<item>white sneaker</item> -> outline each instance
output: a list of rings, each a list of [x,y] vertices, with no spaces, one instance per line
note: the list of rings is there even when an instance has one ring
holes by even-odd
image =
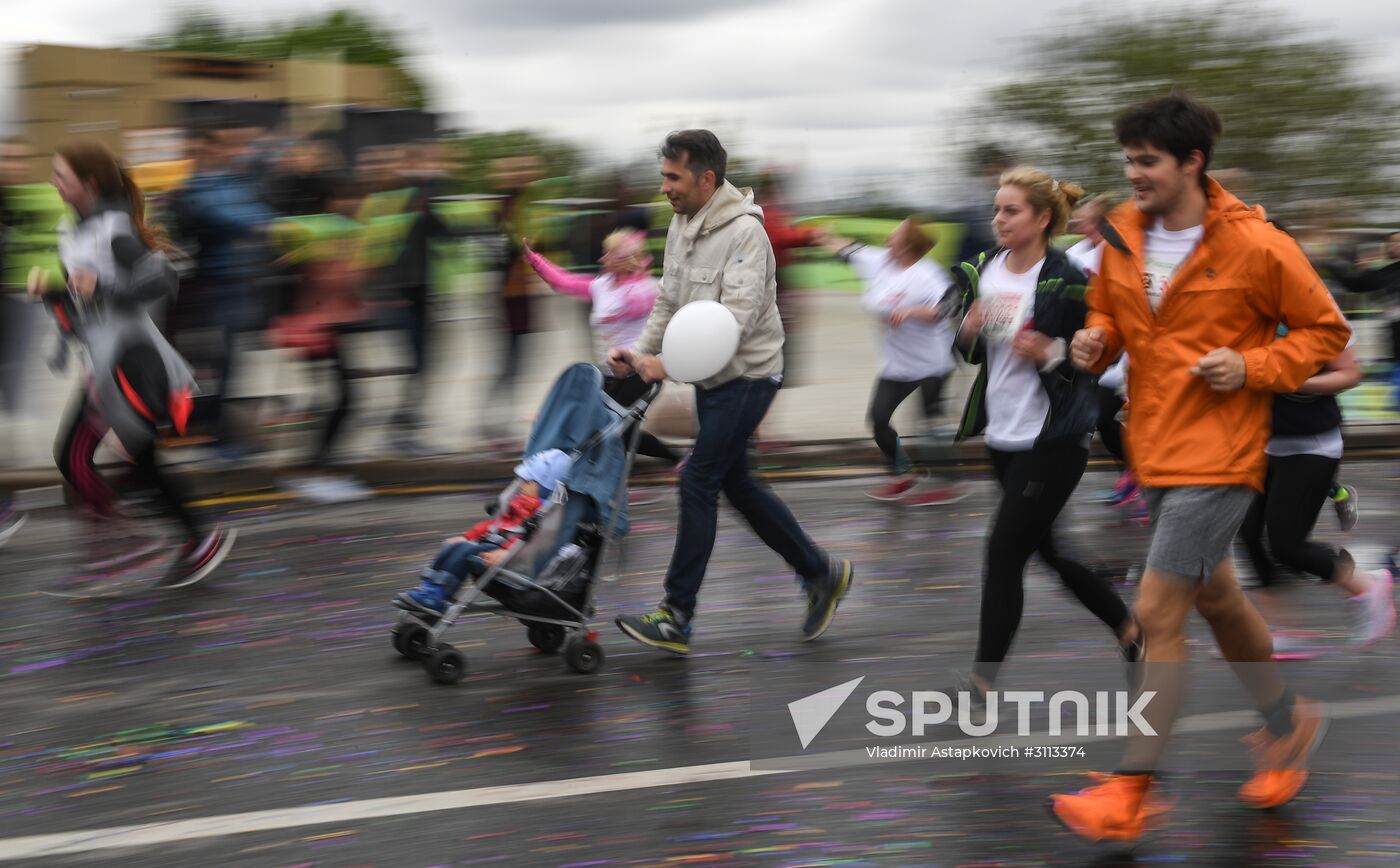
[[[1368,592],[1352,601],[1357,608],[1353,639],[1360,646],[1368,646],[1382,639],[1394,630],[1396,623],[1396,612],[1393,595],[1393,577],[1389,570],[1382,569],[1367,572],[1372,587]]]
[[[353,478],[343,477],[312,477],[292,480],[285,484],[300,497],[316,504],[329,505],[351,502],[366,499],[373,495],[373,490]]]
[[[373,495],[373,491],[367,486],[352,478],[330,478],[319,480],[308,494],[309,498],[319,504],[336,504],[352,502],[369,498]]]

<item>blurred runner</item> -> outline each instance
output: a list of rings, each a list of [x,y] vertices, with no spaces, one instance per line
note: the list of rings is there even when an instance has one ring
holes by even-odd
[[[172,349],[149,316],[150,306],[170,299],[177,288],[174,270],[162,254],[166,241],[144,223],[144,197],[114,156],[100,143],[79,140],[60,147],[53,161],[53,184],[79,217],[63,227],[58,247],[70,294],[44,296],[60,327],[81,350],[86,369],[54,449],[59,469],[84,504],[89,521],[103,523],[121,518],[113,492],[95,468],[94,453],[109,431],[139,478],[159,493],[165,512],[180,525],[183,535],[172,565],[159,584],[173,588],[198,581],[218,566],[234,544],[235,530],[205,529],[186,504],[186,499],[175,481],[160,468],[156,456],[157,431],[166,425],[183,430],[192,408],[193,377],[187,365]],[[142,557],[159,547],[149,541],[127,551],[101,554],[88,565],[99,570]],[[44,278],[37,268],[29,290],[36,298],[44,292]]]
[[[1272,392],[1294,391],[1344,349],[1351,330],[1297,244],[1205,174],[1222,124],[1214,109],[1175,95],[1134,106],[1114,122],[1135,198],[1110,214],[1100,273],[1090,281],[1088,321],[1071,342],[1072,361],[1081,369],[1100,372],[1126,350],[1133,358],[1129,389],[1128,449],[1152,511],[1153,532],[1136,606],[1146,648],[1141,691],[1155,691],[1142,716],[1159,736],[1130,735],[1122,766],[1085,791],[1052,796],[1053,813],[1070,831],[1089,840],[1135,840],[1161,807],[1146,800],[1185,694],[1186,620],[1193,609],[1206,618],[1225,657],[1239,674],[1266,722],[1250,739],[1259,772],[1239,790],[1240,799],[1254,808],[1272,808],[1289,802],[1306,782],[1308,758],[1327,729],[1318,704],[1289,692],[1273,664],[1270,630],[1238,585],[1229,551],[1245,515],[1264,485]],[[1278,323],[1288,323],[1290,333],[1275,341]]]

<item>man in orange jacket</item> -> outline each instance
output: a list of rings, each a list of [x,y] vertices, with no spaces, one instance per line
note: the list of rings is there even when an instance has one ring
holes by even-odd
[[[1139,105],[1122,114],[1114,124],[1135,198],[1109,214],[1101,269],[1089,285],[1087,326],[1072,339],[1071,359],[1080,368],[1099,373],[1125,350],[1132,358],[1126,447],[1152,512],[1153,532],[1135,611],[1146,641],[1142,691],[1157,691],[1142,715],[1159,735],[1130,737],[1122,769],[1077,794],[1052,796],[1052,812],[1069,829],[1090,840],[1133,840],[1154,811],[1145,798],[1182,700],[1187,618],[1193,608],[1206,619],[1224,656],[1236,666],[1266,722],[1250,739],[1259,771],[1238,791],[1242,801],[1256,808],[1272,808],[1291,800],[1307,778],[1307,759],[1327,728],[1315,702],[1291,694],[1271,663],[1272,641],[1267,625],[1240,590],[1230,558],[1231,543],[1264,479],[1273,392],[1291,392],[1344,350],[1351,329],[1297,244],[1205,174],[1222,123],[1213,109],[1177,95]],[[1278,324],[1287,325],[1288,335],[1275,341]]]

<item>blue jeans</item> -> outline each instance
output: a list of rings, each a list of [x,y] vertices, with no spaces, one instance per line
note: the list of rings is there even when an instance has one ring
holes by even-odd
[[[485,565],[479,556],[484,553],[499,548],[496,544],[463,541],[445,545],[435,559],[430,567],[423,572],[423,579],[444,588],[444,596],[453,596],[469,572],[473,575],[481,575],[485,570]]]
[[[696,388],[698,430],[693,449],[681,476],[679,528],[673,555],[665,581],[666,605],[681,621],[688,621],[694,613],[697,596],[714,546],[719,494],[722,490],[733,507],[738,510],[762,541],[796,570],[804,580],[821,579],[828,571],[826,556],[803,531],[789,510],[764,482],[751,476],[748,460],[749,441],[773,401],[780,385],[771,379],[738,379],[712,389]]]

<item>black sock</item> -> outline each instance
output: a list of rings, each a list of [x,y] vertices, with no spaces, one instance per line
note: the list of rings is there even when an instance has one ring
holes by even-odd
[[[1283,737],[1289,735],[1294,729],[1293,713],[1295,697],[1292,691],[1285,688],[1279,699],[1273,705],[1260,709],[1265,719],[1267,729],[1276,737]]]
[[[1115,771],[1115,774],[1119,776],[1152,776],[1153,772],[1149,770],[1131,770],[1121,769]]]

